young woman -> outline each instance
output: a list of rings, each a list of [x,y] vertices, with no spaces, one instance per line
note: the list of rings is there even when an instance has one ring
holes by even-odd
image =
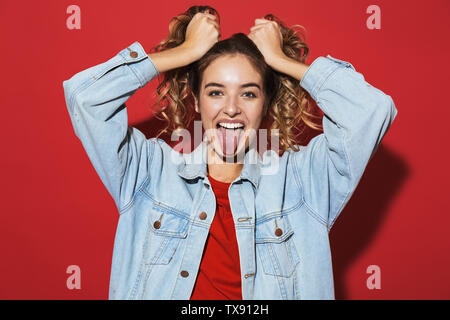
[[[80,72],[63,83],[68,110],[76,135],[81,141],[94,167],[113,198],[120,214],[114,246],[109,295],[109,299],[334,299],[333,275],[328,233],[354,191],[368,163],[397,114],[392,98],[366,82],[350,63],[329,56],[316,58],[310,66],[305,64],[308,48],[296,32],[271,15],[256,20],[248,34],[239,33],[220,41],[219,16],[212,7],[194,6],[171,21],[168,38],[149,53],[136,41],[109,60]],[[161,116],[169,122],[166,131],[186,128],[195,113],[199,112],[205,136],[192,153],[177,153],[162,138],[147,139],[140,131],[128,125],[125,101],[138,89],[159,75],[165,75],[158,89]],[[295,129],[305,125],[316,128],[309,98],[314,99],[323,113],[323,131],[305,146],[295,145]],[[262,157],[253,147],[263,123],[270,123],[270,138],[278,138],[277,156],[266,151]]]

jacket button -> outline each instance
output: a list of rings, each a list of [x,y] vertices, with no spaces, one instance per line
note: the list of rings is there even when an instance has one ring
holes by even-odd
[[[134,51],[131,51],[130,53],[130,57],[135,58],[137,58],[138,57],[138,53]]]
[[[189,276],[189,275],[188,271],[184,270],[182,271],[181,271],[180,275],[185,278]]]
[[[159,229],[161,225],[160,221],[155,221],[153,225],[155,229]]]
[[[204,220],[208,217],[207,216],[206,212],[202,212],[199,214],[199,218],[202,220]]]
[[[279,237],[283,234],[283,233],[282,229],[278,228],[276,228],[275,233],[276,236]]]

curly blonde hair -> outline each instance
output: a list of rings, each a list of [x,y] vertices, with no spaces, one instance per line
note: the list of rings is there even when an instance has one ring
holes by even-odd
[[[266,64],[263,56],[252,40],[242,33],[236,33],[230,38],[217,42],[203,57],[187,66],[166,71],[156,90],[158,96],[156,117],[167,122],[167,126],[159,131],[157,138],[163,133],[171,133],[180,129],[186,129],[195,117],[194,102],[194,95],[199,101],[199,89],[203,73],[207,66],[217,58],[226,54],[242,54],[246,56],[262,77],[264,85],[265,103],[263,112],[264,116],[263,122],[268,123],[269,139],[273,133],[279,136],[279,154],[289,149],[299,151],[296,143],[299,136],[308,127],[314,130],[323,130],[322,125],[313,121],[317,119],[321,119],[321,115],[315,114],[316,109],[308,92],[300,86],[298,80],[285,74],[279,73]],[[149,51],[152,52],[159,52],[178,46],[184,42],[187,26],[196,13],[208,11],[217,17],[217,21],[220,25],[220,17],[216,10],[209,6],[192,6],[185,12],[172,18],[167,38]],[[268,14],[263,18],[276,21],[280,28],[283,40],[283,51],[287,56],[305,64],[309,49],[304,40],[303,28],[300,24],[288,28],[282,21],[272,14]]]

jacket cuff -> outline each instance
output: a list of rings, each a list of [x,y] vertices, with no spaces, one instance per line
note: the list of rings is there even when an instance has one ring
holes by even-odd
[[[140,87],[143,87],[154,78],[160,74],[153,62],[148,55],[140,43],[136,41],[126,48],[117,53],[132,70],[138,78],[140,83]]]
[[[317,95],[319,91],[323,84],[330,75],[336,70],[341,67],[354,69],[354,67],[348,62],[334,58],[328,54],[327,57],[319,56],[321,57],[316,58],[308,68],[301,79],[300,84],[310,95],[317,102]]]

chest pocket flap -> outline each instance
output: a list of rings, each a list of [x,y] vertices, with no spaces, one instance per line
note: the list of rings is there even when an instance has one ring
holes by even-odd
[[[294,232],[291,227],[286,217],[277,216],[273,218],[265,220],[261,223],[257,223],[255,227],[255,235],[256,251],[265,273],[269,275],[284,277],[290,277],[293,273],[297,264],[299,263],[299,258],[292,237]]]
[[[171,260],[181,242],[187,237],[189,224],[189,220],[185,214],[163,206],[154,204],[149,211],[149,231],[146,243],[146,247],[144,253],[144,258],[147,264],[168,264]]]

